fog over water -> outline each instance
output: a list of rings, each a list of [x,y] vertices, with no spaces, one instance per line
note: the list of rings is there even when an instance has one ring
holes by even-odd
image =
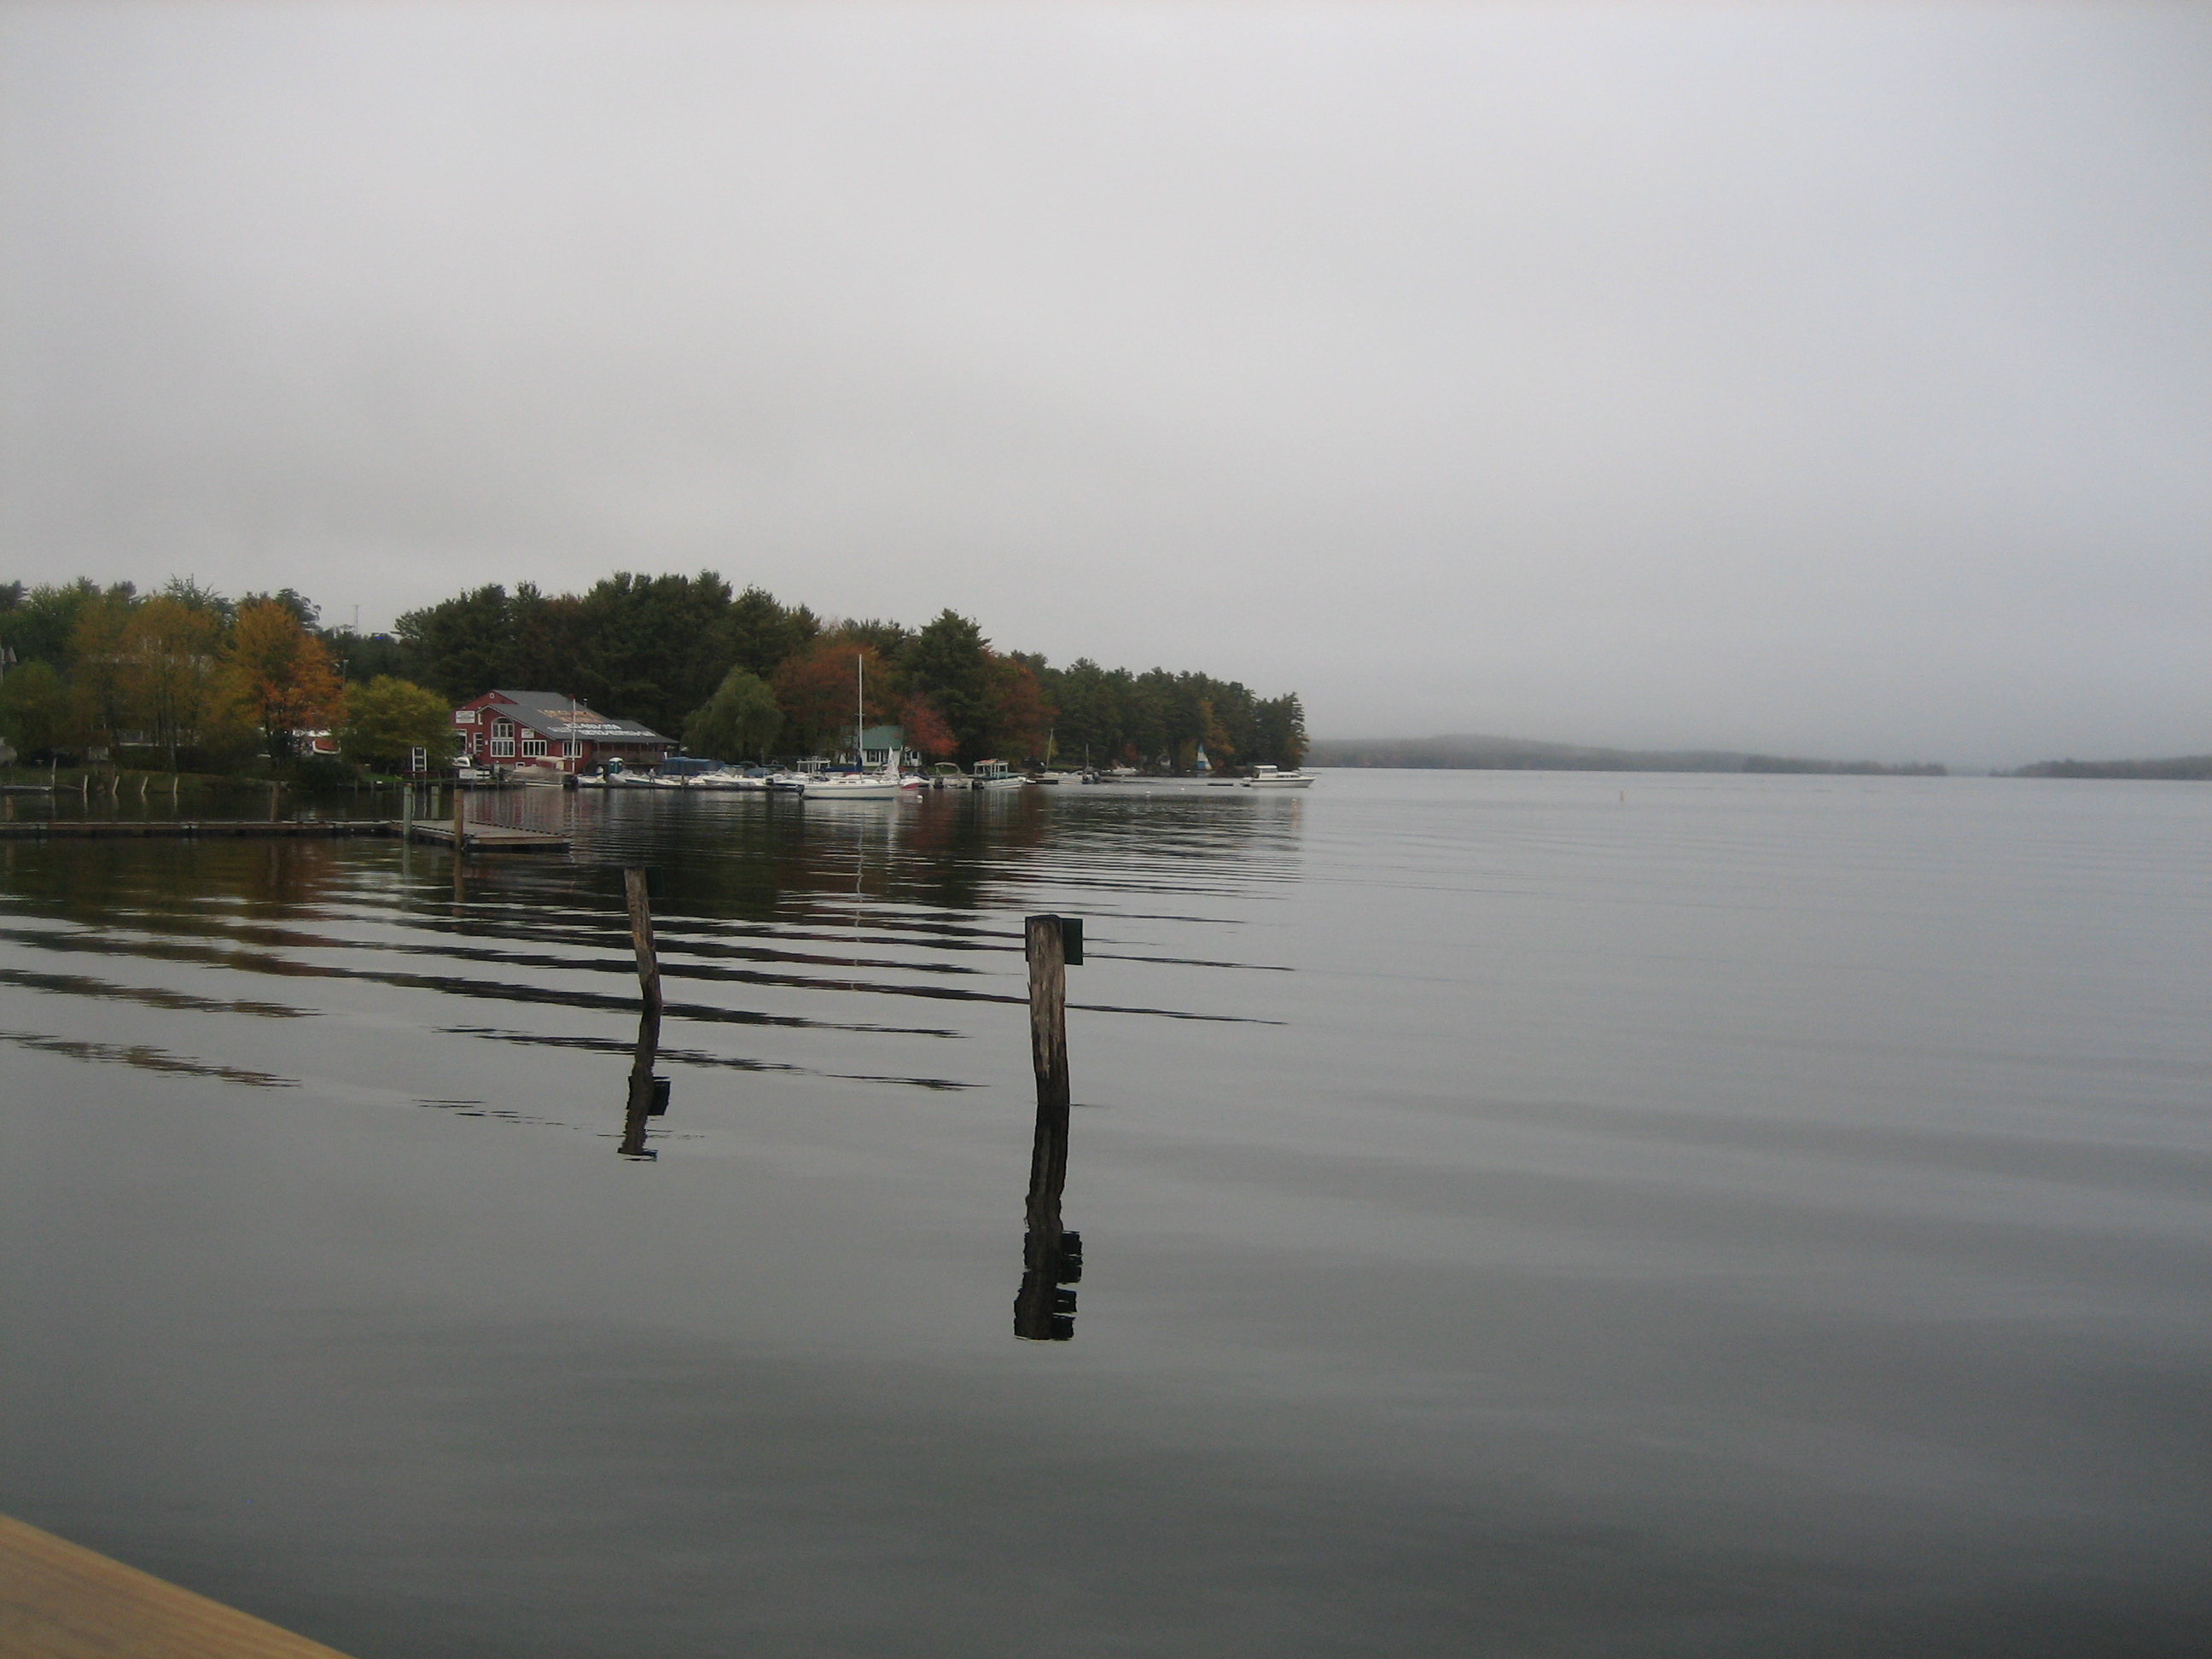
[[[1303,696],[1319,735],[1490,731],[1568,741],[1989,762],[2212,749],[2202,647],[2212,621],[2212,19],[2190,7],[1094,6],[246,7],[0,6],[0,580],[202,578],[231,592],[289,584],[369,627],[482,580],[578,587],[611,569],[718,570],[827,611],[921,619],[951,604],[1007,647],[1206,671]]]

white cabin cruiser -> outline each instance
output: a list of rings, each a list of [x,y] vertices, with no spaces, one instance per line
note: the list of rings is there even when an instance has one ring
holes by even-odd
[[[1254,768],[1254,776],[1242,781],[1244,787],[1257,789],[1301,789],[1310,787],[1316,780],[1313,776],[1296,768],[1285,770],[1272,765],[1261,764]]]
[[[768,775],[761,769],[728,766],[701,775],[696,781],[696,787],[708,790],[729,792],[763,793],[769,788]]]

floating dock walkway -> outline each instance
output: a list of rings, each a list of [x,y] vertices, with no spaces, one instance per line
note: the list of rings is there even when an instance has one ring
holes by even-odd
[[[338,1651],[6,1516],[0,1516],[0,1653],[16,1659],[346,1659]]]
[[[563,851],[570,846],[569,837],[526,829],[483,823],[470,823],[463,830],[465,851]],[[415,842],[451,848],[454,831],[449,823],[417,821],[408,826]],[[398,833],[398,826],[393,825],[388,833]]]

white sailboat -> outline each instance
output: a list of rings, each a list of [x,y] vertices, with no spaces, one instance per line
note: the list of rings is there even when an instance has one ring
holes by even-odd
[[[896,769],[896,752],[882,773],[817,773],[807,775],[799,792],[805,799],[897,799],[902,792],[902,781]],[[865,657],[856,654],[856,709],[855,757],[865,756]]]

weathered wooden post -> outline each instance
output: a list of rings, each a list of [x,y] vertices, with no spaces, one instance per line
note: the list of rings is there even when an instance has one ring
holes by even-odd
[[[270,787],[268,816],[269,822],[275,823],[278,818],[278,801],[281,785],[277,781],[272,779]]]
[[[1082,923],[1079,919],[1040,915],[1024,921],[1024,944],[1029,969],[1031,1046],[1037,1098],[1024,1244],[1024,1273],[1015,1310],[1016,1334],[1031,1340],[1071,1340],[1076,1293],[1062,1287],[1080,1280],[1081,1238],[1063,1228],[1061,1209],[1068,1155],[1071,1091],[1065,1015],[1065,968],[1083,963]]]
[[[626,903],[641,985],[641,1006],[639,1031],[629,1080],[623,1134],[617,1151],[625,1157],[650,1158],[655,1155],[646,1146],[648,1118],[664,1115],[667,1106],[666,1083],[653,1073],[664,1005],[651,917],[649,872],[641,867],[623,870]]]
[[[1070,1088],[1065,1010],[1065,969],[1067,964],[1067,922],[1057,915],[1027,917],[1024,939],[1029,969],[1030,1024],[1040,1126],[1057,1124],[1063,1139],[1069,1110]],[[1080,961],[1079,926],[1078,922],[1076,960]]]
[[[627,868],[623,872],[628,914],[645,1007],[657,1020],[664,1006],[650,910],[647,872],[642,868]]]

